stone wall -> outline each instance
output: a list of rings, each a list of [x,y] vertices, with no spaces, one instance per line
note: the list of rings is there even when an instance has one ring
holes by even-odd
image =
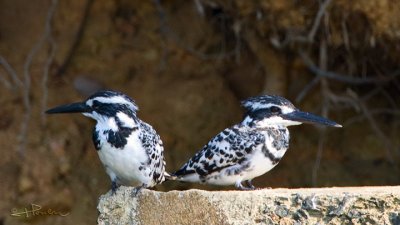
[[[136,224],[157,225],[162,224],[169,225],[188,224],[186,225],[205,224],[247,225],[254,224],[394,224],[400,224],[400,187],[357,187],[333,188],[285,189],[267,189],[252,191],[204,191],[195,189],[184,191],[159,192],[150,190],[144,190],[136,197],[131,196],[132,188],[121,187],[113,197],[108,193],[100,197],[98,208],[100,214],[98,218],[98,224]]]

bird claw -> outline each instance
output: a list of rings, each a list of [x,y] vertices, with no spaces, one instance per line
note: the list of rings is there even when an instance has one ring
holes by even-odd
[[[133,198],[137,197],[137,196],[143,188],[147,187],[146,186],[145,184],[141,184],[143,185],[134,188],[131,193],[131,197]]]
[[[247,187],[243,187],[243,186],[239,189],[242,191],[250,191],[255,190],[255,189]]]
[[[247,186],[243,186],[241,182],[240,182],[235,185],[239,190],[247,191],[251,190],[255,190],[259,188],[257,188],[253,185],[252,184],[250,180],[245,180],[247,181],[244,181],[246,185]]]
[[[117,183],[115,182],[117,181],[112,181],[111,188],[111,195],[115,195],[116,192],[119,187]]]
[[[248,188],[248,190],[256,190],[257,189],[251,182],[251,180],[246,180],[245,183]]]

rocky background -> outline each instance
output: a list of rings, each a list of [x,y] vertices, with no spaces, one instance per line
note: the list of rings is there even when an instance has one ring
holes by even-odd
[[[285,96],[301,109],[326,116],[344,125],[342,129],[327,129],[306,125],[291,128],[291,146],[285,157],[274,170],[255,180],[254,185],[261,187],[299,187],[395,185],[400,183],[399,95],[400,91],[400,2],[387,0],[352,1],[342,0],[225,1],[221,0],[164,1],[106,0],[65,1],[53,0],[23,1],[19,0],[0,0],[0,145],[0,224],[94,224],[97,218],[96,206],[100,195],[108,191],[110,183],[91,142],[91,133],[94,122],[80,115],[45,116],[43,112],[49,107],[82,100],[98,89],[108,88],[124,92],[135,99],[140,108],[139,117],[154,126],[164,142],[168,172],[177,169],[219,131],[240,121],[243,112],[239,103],[241,99],[260,94],[276,94]],[[32,203],[45,208],[69,213],[67,217],[54,216],[14,217],[10,215],[13,209],[28,207]],[[197,188],[209,190],[230,189],[234,187],[216,187],[167,182],[155,188],[161,191]]]

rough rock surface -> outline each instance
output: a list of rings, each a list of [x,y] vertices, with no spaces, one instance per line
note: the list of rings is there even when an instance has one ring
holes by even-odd
[[[108,193],[100,197],[98,208],[100,214],[98,218],[98,224],[144,224],[148,225],[159,224],[171,224],[175,225],[182,224],[230,224],[234,225],[259,224],[394,224],[400,224],[400,186],[396,187],[366,187],[332,188],[288,189],[267,189],[252,191],[215,191],[211,192],[199,190],[160,192],[149,190],[144,190],[136,197],[131,196],[132,188],[121,187],[113,197]]]

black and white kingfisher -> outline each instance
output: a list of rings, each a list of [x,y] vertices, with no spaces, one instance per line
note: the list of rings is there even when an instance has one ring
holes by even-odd
[[[196,182],[205,184],[222,185],[235,185],[237,189],[246,190],[251,190],[255,189],[251,182],[253,178],[260,176],[274,168],[282,158],[289,146],[289,132],[287,127],[293,125],[299,125],[303,123],[311,123],[337,127],[343,127],[331,120],[309,113],[300,111],[288,100],[282,97],[274,95],[262,95],[264,96],[252,97],[242,102],[242,106],[247,109],[242,122],[224,130],[212,139],[184,165],[172,175],[175,180],[187,182]]]
[[[152,127],[138,118],[137,115],[138,107],[132,99],[126,95],[122,93],[114,91],[99,91],[88,98],[86,101],[59,106],[45,111],[49,114],[62,113],[80,113],[97,121],[93,131],[92,139],[101,161],[112,181],[112,194],[115,193],[119,185],[135,186],[133,194],[135,195],[143,188],[152,187],[163,182],[168,175],[165,171],[165,163],[163,155],[163,144],[160,137]]]

